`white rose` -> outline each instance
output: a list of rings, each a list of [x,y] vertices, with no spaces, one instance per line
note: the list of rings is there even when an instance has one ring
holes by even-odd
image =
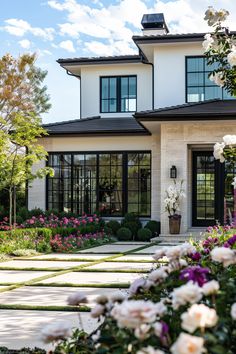
[[[236,303],[234,303],[231,308],[231,316],[233,320],[236,320]]]
[[[196,252],[196,248],[191,244],[187,242],[186,242],[182,244],[181,247],[181,252],[182,250],[181,254],[182,256],[186,256]]]
[[[204,38],[205,39],[202,44],[203,47],[205,51],[208,51],[212,46],[214,42],[214,40],[211,35],[211,33],[210,35],[209,33],[205,35]]]
[[[218,317],[215,310],[208,307],[203,304],[194,304],[189,308],[187,312],[186,312],[181,315],[181,321],[182,319],[181,327],[191,333],[192,333],[198,328],[214,327],[218,321]]]
[[[142,324],[141,326],[136,328],[134,332],[135,337],[141,340],[143,340],[147,339],[150,335],[150,330],[151,326],[146,324]]]
[[[235,66],[236,64],[236,49],[235,49],[231,51],[227,56],[228,63],[232,66]]]
[[[221,87],[223,87],[225,83],[224,73],[220,71],[221,72],[212,73],[209,78],[211,81],[215,82],[215,84]]]
[[[97,318],[103,315],[105,310],[105,307],[103,305],[99,304],[97,304],[91,311],[90,313],[92,318]]]
[[[163,248],[157,249],[152,257],[154,260],[158,260],[164,257],[165,255],[166,249],[164,246]]]
[[[158,349],[156,349],[150,346],[143,348],[139,350],[136,354],[165,354],[164,352]]]
[[[157,316],[161,316],[166,310],[166,307],[161,303],[154,303],[150,301],[137,300],[139,301],[132,300],[128,301],[126,300],[121,304],[115,305],[111,312],[111,316],[116,319],[117,323],[120,328],[126,327],[131,328],[136,328],[140,326],[144,323],[148,324],[154,322]]]
[[[233,146],[236,145],[236,135],[225,135],[223,138],[223,143],[224,141],[225,145],[229,146]]]
[[[72,331],[71,326],[70,324],[66,322],[61,322],[63,323],[55,323],[47,325],[41,332],[41,338],[44,343],[49,343],[58,341],[69,337],[72,335]]]
[[[229,265],[236,264],[236,254],[232,249],[224,247],[215,247],[211,252],[211,257],[213,261],[223,263],[224,268],[225,267],[228,267]]]
[[[234,177],[233,180],[232,184],[235,190],[236,188],[236,177]]]
[[[172,300],[172,304],[174,309],[178,309],[179,307],[180,306],[189,303],[193,304],[201,300],[202,296],[202,292],[200,287],[196,284],[191,281],[190,280],[187,284],[183,285],[178,288],[174,289],[172,293],[171,294]]]
[[[182,253],[182,249],[181,246],[172,246],[166,249],[166,257],[170,260],[175,260],[181,257]]]
[[[154,323],[153,327],[155,335],[158,337],[160,337],[162,333],[163,327],[161,323],[159,322],[155,322],[157,323]]]
[[[181,333],[178,338],[176,342],[174,343],[170,349],[171,353],[174,354],[201,354],[205,352],[207,352],[206,351],[204,347],[204,339],[200,337],[190,335],[185,333]]]
[[[218,292],[220,288],[219,282],[215,280],[211,280],[213,281],[210,281],[206,283],[202,286],[202,290],[205,296],[206,294],[206,296],[210,295],[218,293]]]
[[[82,303],[86,303],[88,302],[87,298],[85,294],[81,292],[77,292],[73,294],[68,297],[67,301],[68,305],[73,306],[77,306]]]
[[[149,280],[154,282],[155,283],[159,281],[162,281],[168,277],[167,268],[168,267],[160,267],[160,268],[151,272],[148,277]]]
[[[120,302],[124,301],[126,297],[122,291],[118,290],[119,291],[116,291],[109,296],[109,300],[112,302]]]
[[[219,159],[222,164],[225,160],[223,153],[224,154],[225,143],[216,143],[214,146],[214,152],[213,154],[215,158],[216,159],[218,160]]]

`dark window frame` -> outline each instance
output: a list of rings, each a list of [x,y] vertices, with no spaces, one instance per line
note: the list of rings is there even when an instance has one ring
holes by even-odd
[[[150,164],[147,166],[150,166],[150,183],[152,183],[152,154],[150,150],[132,150],[120,151],[115,151],[96,151],[98,152],[90,151],[82,151],[50,152],[47,160],[47,166],[49,166],[49,159],[51,155],[71,155],[71,194],[71,200],[70,204],[72,213],[74,206],[74,201],[73,194],[74,196],[73,185],[74,157],[76,155],[96,155],[96,208],[98,211],[99,205],[99,155],[106,154],[122,154],[122,211],[120,215],[104,215],[110,217],[123,217],[128,211],[128,162],[128,154],[150,154]],[[46,176],[46,209],[49,210],[49,181],[50,177]],[[151,209],[152,201],[151,188],[150,191],[150,202],[146,204],[149,205],[150,214],[145,215],[139,214],[139,217],[150,218],[151,216]],[[140,197],[138,197],[138,211],[140,208]],[[140,194],[140,191],[137,192]],[[60,211],[60,205],[59,208]]]
[[[210,71],[209,72],[205,70],[205,62],[206,56],[202,55],[188,55],[190,56],[185,56],[185,102],[187,103],[202,102],[206,101],[205,96],[205,88],[208,87],[218,87],[216,84],[212,83],[212,85],[205,85],[205,74],[209,73]],[[202,87],[204,90],[204,100],[200,101],[189,101],[188,98],[188,89],[192,87]],[[197,59],[199,58],[203,58],[204,60],[204,64],[203,71],[188,71],[188,59]],[[193,86],[189,86],[188,83],[188,74],[190,73],[202,73],[203,75],[203,85],[197,86],[198,85]],[[232,99],[230,98],[224,98],[224,88],[221,88],[221,96],[222,97],[216,98],[221,100],[228,99]]]
[[[100,113],[104,114],[108,113],[125,113],[136,112],[137,110],[137,86],[138,84],[137,75],[112,75],[110,76],[100,76],[99,79],[99,90],[100,94],[99,101],[100,109],[99,107]],[[121,79],[123,78],[128,78],[128,83],[130,78],[135,78],[136,80],[135,97],[136,101],[135,106],[135,110],[122,111],[121,108],[121,83]],[[116,86],[116,110],[114,111],[110,111],[109,108],[107,112],[102,110],[102,101],[107,99],[109,103],[110,98],[106,99],[102,99],[102,79],[111,79],[113,78],[117,79]],[[128,85],[128,97],[129,95],[129,83]]]

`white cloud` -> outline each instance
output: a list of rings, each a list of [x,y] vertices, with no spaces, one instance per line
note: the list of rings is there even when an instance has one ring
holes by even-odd
[[[22,48],[27,49],[29,49],[31,45],[31,43],[28,39],[24,39],[18,42]]]
[[[48,28],[32,27],[28,22],[21,19],[17,19],[14,18],[5,20],[6,26],[3,27],[4,30],[11,34],[19,37],[23,37],[26,33],[29,33],[37,37],[39,37],[45,40],[53,40],[55,31],[54,29],[50,27]]]
[[[132,39],[132,34],[141,34],[141,21],[143,13],[148,13],[163,12],[165,16],[168,27],[172,33],[185,33],[210,31],[203,19],[205,11],[208,5],[205,0],[173,0],[167,2],[163,0],[152,0],[152,6],[149,7],[146,0],[120,0],[106,7],[101,4],[98,0],[88,1],[87,5],[81,4],[79,0],[49,0],[48,5],[54,9],[63,12],[66,18],[65,22],[59,24],[60,32],[61,36],[66,36],[78,39],[82,34],[91,37],[91,41],[87,40],[84,48],[94,54],[102,55],[106,53],[110,55],[120,53],[118,54],[130,53],[134,52],[134,45]],[[228,23],[233,30],[236,22],[236,1],[228,0],[212,0],[210,4],[217,8],[225,8],[229,10],[231,15],[231,19]],[[98,9],[97,3],[102,6]]]
[[[63,49],[64,49],[69,52],[75,52],[75,49],[72,41],[70,40],[67,40],[60,42],[59,47]]]

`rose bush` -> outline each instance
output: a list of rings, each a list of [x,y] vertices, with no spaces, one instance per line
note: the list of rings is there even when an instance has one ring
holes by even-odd
[[[218,354],[236,354],[236,230],[231,226],[224,227],[216,226],[208,228],[205,239],[197,243],[192,242],[177,246],[165,247],[157,250],[153,256],[157,269],[152,270],[147,276],[137,279],[130,287],[128,294],[124,297],[124,293],[98,297],[97,304],[91,313],[92,317],[99,320],[104,320],[92,336],[77,331],[71,339],[61,340],[54,353],[85,353],[108,354],[118,353],[171,354],[199,354],[203,353]]]

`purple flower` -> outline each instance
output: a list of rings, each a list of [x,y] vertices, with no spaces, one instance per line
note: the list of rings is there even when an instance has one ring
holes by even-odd
[[[229,248],[233,246],[236,242],[236,235],[233,235],[232,237],[227,240],[224,244],[224,247]]]
[[[183,280],[192,281],[196,283],[201,287],[208,281],[207,276],[210,272],[211,271],[207,268],[204,268],[198,265],[199,266],[194,266],[183,269],[180,274],[180,279]]]
[[[201,254],[199,252],[195,252],[189,255],[189,257],[194,261],[199,261],[201,258]]]

